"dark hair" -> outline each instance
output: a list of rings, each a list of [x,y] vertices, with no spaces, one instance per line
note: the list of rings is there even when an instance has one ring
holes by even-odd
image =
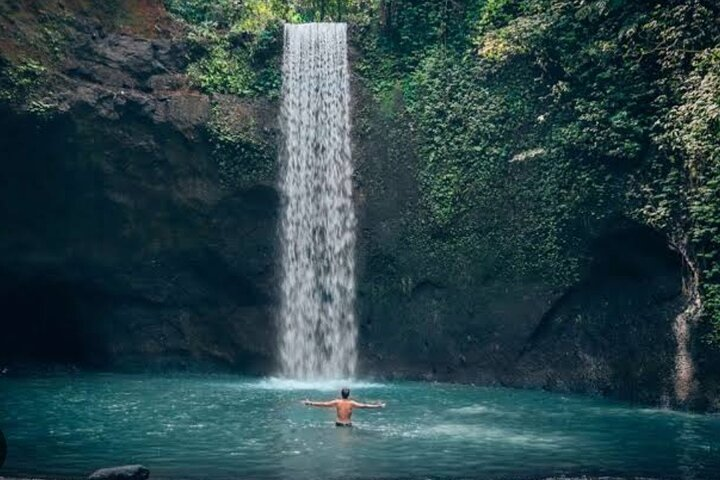
[[[350,393],[350,389],[346,387],[343,387],[341,391],[341,395],[343,399],[347,399],[349,397]]]

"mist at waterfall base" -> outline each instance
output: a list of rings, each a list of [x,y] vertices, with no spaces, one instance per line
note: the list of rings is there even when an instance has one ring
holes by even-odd
[[[236,478],[277,479],[461,478],[524,479],[553,475],[606,474],[640,475],[655,478],[720,479],[720,418],[670,411],[635,408],[609,400],[547,393],[421,382],[351,383],[353,396],[363,400],[387,400],[387,409],[355,411],[353,429],[333,427],[334,409],[307,408],[299,402],[306,397],[319,399],[335,397],[340,384],[214,376],[157,376],[100,374],[27,378],[0,378],[0,411],[9,446],[4,475],[84,476],[95,469],[121,463],[144,463],[151,471],[151,478],[224,479]]]

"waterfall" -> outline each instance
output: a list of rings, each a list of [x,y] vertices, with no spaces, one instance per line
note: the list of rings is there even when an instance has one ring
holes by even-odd
[[[282,101],[280,117],[284,143],[281,153],[280,189],[283,195],[281,222],[281,251],[282,273],[279,315],[280,339],[279,353],[282,375],[291,378],[344,378],[353,375],[355,370],[357,329],[354,316],[355,286],[355,237],[356,221],[352,197],[352,167],[350,141],[349,80],[346,39],[346,25],[339,23],[312,23],[297,25],[285,24]]]

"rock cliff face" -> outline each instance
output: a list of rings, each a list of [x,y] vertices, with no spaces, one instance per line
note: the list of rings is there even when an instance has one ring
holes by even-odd
[[[64,22],[64,57],[46,69],[42,103],[53,107],[45,116],[10,103],[0,112],[0,146],[4,159],[0,246],[0,276],[3,332],[0,352],[3,362],[36,361],[66,361],[101,367],[136,368],[211,364],[258,372],[270,366],[274,331],[270,316],[273,297],[274,230],[278,198],[271,181],[236,182],[219,161],[218,146],[209,139],[208,127],[217,112],[251,136],[258,132],[273,137],[274,106],[240,101],[230,97],[210,98],[187,88],[183,71],[186,54],[181,37],[158,4],[147,11],[121,10],[123,26],[108,25],[101,12],[70,3],[46,12],[42,2],[15,2],[16,11],[10,6],[3,7],[3,31],[8,54],[33,48],[31,35],[69,8],[74,19]],[[158,22],[149,32],[132,30],[133,22],[153,18]]]
[[[668,248],[664,239],[649,229],[622,218],[608,223],[586,245],[588,260],[577,283],[561,290],[541,282],[512,283],[487,274],[492,267],[482,258],[466,257],[467,267],[462,278],[436,267],[451,259],[441,253],[430,257],[407,246],[419,206],[414,169],[416,157],[407,125],[391,121],[369,105],[370,99],[358,98],[358,124],[370,126],[356,131],[360,197],[362,270],[360,285],[361,350],[365,369],[383,375],[439,380],[449,380],[599,394],[658,404],[672,404],[675,344],[671,329],[674,318],[684,308],[681,259]],[[699,404],[707,405],[708,399],[695,398]]]
[[[11,1],[0,8],[0,54],[6,73],[26,55],[44,61],[39,44],[48,22],[62,22],[62,54],[48,61],[32,102],[6,96],[0,113],[0,149],[5,160],[0,191],[0,328],[0,362],[19,365],[59,362],[114,369],[207,368],[265,374],[274,371],[276,275],[276,226],[279,197],[275,187],[276,104],[268,101],[204,95],[189,87],[184,72],[187,55],[182,30],[168,18],[159,1],[117,2],[105,9],[77,1],[58,2]],[[359,310],[362,369],[380,376],[452,380],[605,394],[657,404],[671,396],[675,347],[671,322],[683,307],[681,262],[653,232],[621,218],[605,227],[586,244],[589,261],[579,282],[562,291],[539,282],[513,283],[486,276],[482,258],[467,258],[469,274],[464,278],[426,274],[443,262],[442,255],[431,256],[406,247],[414,210],[419,208],[412,134],[401,121],[388,119],[359,84],[354,85],[354,153],[357,164],[357,205],[361,221],[359,249]],[[701,352],[700,380],[708,384],[715,360]],[[718,408],[703,382],[696,396],[698,406]],[[230,148],[218,139],[217,131],[230,133],[242,146]],[[23,94],[20,81],[5,90]]]

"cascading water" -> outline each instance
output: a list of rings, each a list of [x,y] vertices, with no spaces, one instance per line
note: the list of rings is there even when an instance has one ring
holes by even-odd
[[[355,286],[354,258],[356,221],[352,197],[352,167],[350,143],[349,81],[345,23],[313,23],[285,26],[281,120],[284,137],[280,186],[284,199],[281,220],[282,265],[281,302],[279,313],[281,375],[298,379],[344,378],[352,376],[355,370],[357,329],[354,316]]]

